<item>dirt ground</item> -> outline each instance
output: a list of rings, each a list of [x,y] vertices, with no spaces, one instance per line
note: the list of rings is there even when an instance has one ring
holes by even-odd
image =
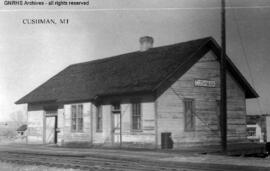
[[[0,165],[1,171],[80,171],[77,169],[69,169],[59,168],[51,167],[41,166],[29,165],[25,165],[13,163],[9,162],[9,163],[0,162]]]
[[[137,170],[156,171],[210,171],[223,171],[227,170],[234,171],[263,171],[270,170],[270,159],[268,158],[234,157],[209,154],[205,155],[193,152],[184,152],[162,151],[115,149],[104,149],[82,148],[72,148],[52,147],[40,145],[14,145],[0,145],[0,161],[26,165],[35,165],[58,168],[68,168],[84,170],[114,170],[133,171]]]

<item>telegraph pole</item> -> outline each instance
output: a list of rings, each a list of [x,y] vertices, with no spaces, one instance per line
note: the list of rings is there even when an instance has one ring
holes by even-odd
[[[122,148],[122,112],[120,110],[120,148]]]
[[[226,13],[225,4],[226,6],[225,0],[221,0],[221,47],[220,66],[220,93],[221,97],[220,102],[220,111],[221,139],[222,148],[223,152],[226,152],[227,150],[227,102],[226,75],[226,30]]]

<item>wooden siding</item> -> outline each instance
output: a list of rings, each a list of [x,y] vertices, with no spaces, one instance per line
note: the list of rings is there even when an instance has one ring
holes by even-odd
[[[93,143],[96,144],[100,144],[104,143],[107,144],[111,144],[111,131],[112,133],[111,126],[111,106],[109,105],[101,105],[102,115],[102,132],[97,132],[96,127],[96,115],[97,109],[95,105],[92,105],[93,111],[92,109],[93,120],[92,124],[93,123],[92,127],[93,131]]]
[[[264,116],[267,118],[265,118],[266,130],[266,141],[269,142],[270,142],[270,116],[268,115]]]
[[[57,143],[59,145],[63,145],[64,143],[64,126],[65,118],[64,107],[62,106],[59,108],[58,109],[57,113],[58,119],[58,129],[59,131],[57,135],[57,140],[58,138]]]
[[[158,145],[161,146],[161,138],[160,136],[162,132],[171,132],[175,147],[177,148],[183,145],[202,144],[200,145],[219,144],[220,140],[219,121],[217,110],[217,102],[220,98],[219,64],[213,52],[209,52],[200,60],[168,89],[159,96],[156,102],[157,103],[158,131]],[[228,104],[228,141],[245,141],[246,137],[246,112],[245,95],[243,91],[229,73],[227,74]],[[184,116],[183,99],[185,98],[191,98],[195,100],[195,131],[184,131]],[[216,82],[216,87],[211,88],[205,87],[194,87],[194,79],[211,80]]]
[[[152,102],[144,102],[146,103],[141,103],[141,122],[142,128],[140,131],[136,131],[132,130],[132,117],[131,108],[132,104],[123,104],[121,105],[123,125],[122,127],[123,141],[123,142],[130,143],[146,143],[144,144],[153,143],[154,145],[155,139],[155,134],[154,115],[154,103]]]
[[[143,102],[142,104],[141,102],[142,112],[142,130],[136,132],[131,129],[131,103],[127,103],[121,104],[122,124],[122,140],[123,144],[131,144],[129,145],[136,144],[134,145],[142,144],[140,145],[147,144],[154,144],[155,142],[155,138],[154,107],[154,102]],[[96,129],[96,106],[93,106],[93,141],[94,144],[99,144],[103,143],[108,144],[114,144],[112,141],[112,120],[111,105],[102,105],[103,125],[102,123],[103,127],[102,132],[97,132]]]
[[[79,104],[83,104],[83,131],[79,132],[73,132],[71,129],[71,105],[73,104],[68,104],[64,105],[64,115],[62,118],[64,123],[63,124],[61,133],[63,131],[62,143],[64,144],[81,143],[91,143],[91,129],[90,125],[91,121],[90,112],[91,103],[90,102],[88,103],[81,103]]]
[[[28,110],[27,115],[28,121],[27,126],[28,124],[27,135],[28,143],[31,144],[42,144],[43,142],[43,116],[44,114],[43,107],[39,105],[32,106],[34,105],[28,105]]]
[[[103,127],[101,132],[96,131],[96,106],[90,103],[83,103],[83,132],[73,132],[71,129],[71,106],[74,104],[68,104],[58,107],[57,113],[58,119],[58,128],[59,132],[57,135],[58,145],[78,145],[76,144],[84,145],[97,144],[114,145],[118,144],[112,142],[112,118],[111,105],[102,105],[102,112],[103,118],[102,122]],[[127,103],[121,104],[122,122],[122,142],[129,145],[133,144],[137,145],[150,144],[155,144],[155,125],[154,102],[141,102],[142,118],[142,131],[134,132],[131,128],[131,103]],[[44,114],[45,112],[42,105],[34,105],[29,107],[28,112],[28,117],[29,131],[28,135],[29,143],[38,143],[40,144],[45,143],[43,139],[45,128],[43,127],[44,121]]]

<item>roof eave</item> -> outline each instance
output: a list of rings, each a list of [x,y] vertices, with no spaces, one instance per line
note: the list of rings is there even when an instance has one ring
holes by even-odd
[[[33,101],[29,101],[22,99],[19,100],[14,103],[17,104],[33,104],[48,103],[53,103],[58,101],[56,100],[41,100]]]
[[[227,54],[226,57],[227,66],[230,67],[231,71],[238,76],[240,80],[236,80],[240,82],[242,87],[244,88],[245,94],[245,98],[247,99],[258,98],[259,96],[255,89],[254,89],[241,73],[238,69],[233,63],[228,56]],[[210,43],[209,45],[210,47],[216,55],[218,58],[220,55],[221,48],[218,44],[212,37],[209,42]]]

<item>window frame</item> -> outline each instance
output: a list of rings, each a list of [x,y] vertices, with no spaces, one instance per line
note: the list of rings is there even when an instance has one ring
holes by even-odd
[[[122,120],[121,116],[122,118],[121,107],[121,103],[119,102],[113,102],[115,103],[111,103],[111,118],[112,116],[111,120],[111,124],[113,132],[114,134],[116,130],[119,129],[121,132],[122,127],[121,123],[122,124],[121,118]],[[114,115],[120,115],[120,120],[118,124],[117,123],[117,127],[115,127],[115,120]]]
[[[84,118],[83,114],[84,116],[83,109],[83,104],[72,104],[71,107],[71,132],[79,132],[77,133],[83,132],[84,128]],[[73,122],[75,119],[75,128]]]
[[[98,105],[97,107],[96,114],[96,132],[103,132],[103,118],[102,105]]]
[[[142,104],[139,102],[135,102],[131,103],[131,131],[136,132],[141,132],[142,130],[143,125],[142,124]],[[135,117],[138,117],[138,115],[140,119],[139,120],[139,126],[140,124],[139,128],[134,128],[134,115],[133,116],[134,112],[134,105],[139,105],[139,110],[137,110],[137,112],[139,111],[139,116],[138,113]]]
[[[256,132],[257,128],[255,127],[247,127],[246,131],[247,133],[247,137],[256,137]],[[251,136],[250,133],[253,133]]]
[[[195,113],[196,112],[195,107],[195,99],[191,98],[186,98],[184,99],[183,100],[183,105],[184,121],[184,131],[186,132],[190,132],[195,131],[196,126],[196,122]],[[187,127],[188,123],[187,125],[187,111],[186,107],[187,109],[187,104],[188,102],[192,104],[190,104],[191,106],[191,113],[190,117],[191,115],[190,121],[192,122],[190,127]]]
[[[118,103],[115,103],[111,104],[111,109],[112,113],[120,113],[121,111],[121,104],[117,102]],[[119,108],[116,108],[117,107]]]

